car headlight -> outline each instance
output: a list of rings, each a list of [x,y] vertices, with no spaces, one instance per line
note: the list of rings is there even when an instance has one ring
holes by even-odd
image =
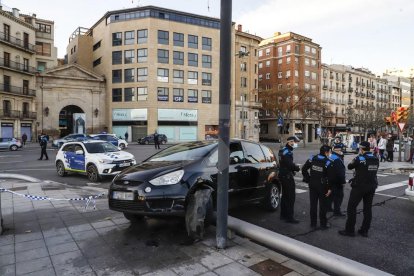
[[[100,164],[101,163],[109,164],[113,162],[113,160],[109,159],[100,159],[98,160]]]
[[[166,185],[170,185],[177,184],[182,178],[184,174],[184,170],[179,170],[161,176],[153,179],[149,181],[152,184],[156,186]]]

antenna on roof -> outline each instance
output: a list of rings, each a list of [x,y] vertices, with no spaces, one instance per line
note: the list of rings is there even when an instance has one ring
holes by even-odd
[[[209,12],[210,10],[210,2],[211,1],[207,0],[207,8]]]

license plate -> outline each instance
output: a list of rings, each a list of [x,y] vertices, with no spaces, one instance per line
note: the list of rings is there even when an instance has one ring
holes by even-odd
[[[131,192],[120,192],[114,191],[113,194],[113,199],[126,200],[132,200],[130,201],[134,200],[134,194]]]
[[[119,167],[125,167],[130,166],[130,163],[123,163],[119,164]]]

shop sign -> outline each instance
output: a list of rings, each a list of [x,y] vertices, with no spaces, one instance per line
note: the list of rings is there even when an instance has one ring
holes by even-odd
[[[197,110],[177,109],[158,109],[158,121],[198,121]]]
[[[112,120],[115,121],[146,121],[147,119],[147,109],[113,109],[112,112]]]

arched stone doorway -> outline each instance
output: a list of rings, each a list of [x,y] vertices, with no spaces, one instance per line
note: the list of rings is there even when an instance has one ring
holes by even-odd
[[[75,105],[68,105],[61,110],[59,114],[59,122],[60,136],[63,137],[69,134],[70,134],[74,133],[73,128],[73,114],[76,113],[84,113],[84,111],[79,107]]]

